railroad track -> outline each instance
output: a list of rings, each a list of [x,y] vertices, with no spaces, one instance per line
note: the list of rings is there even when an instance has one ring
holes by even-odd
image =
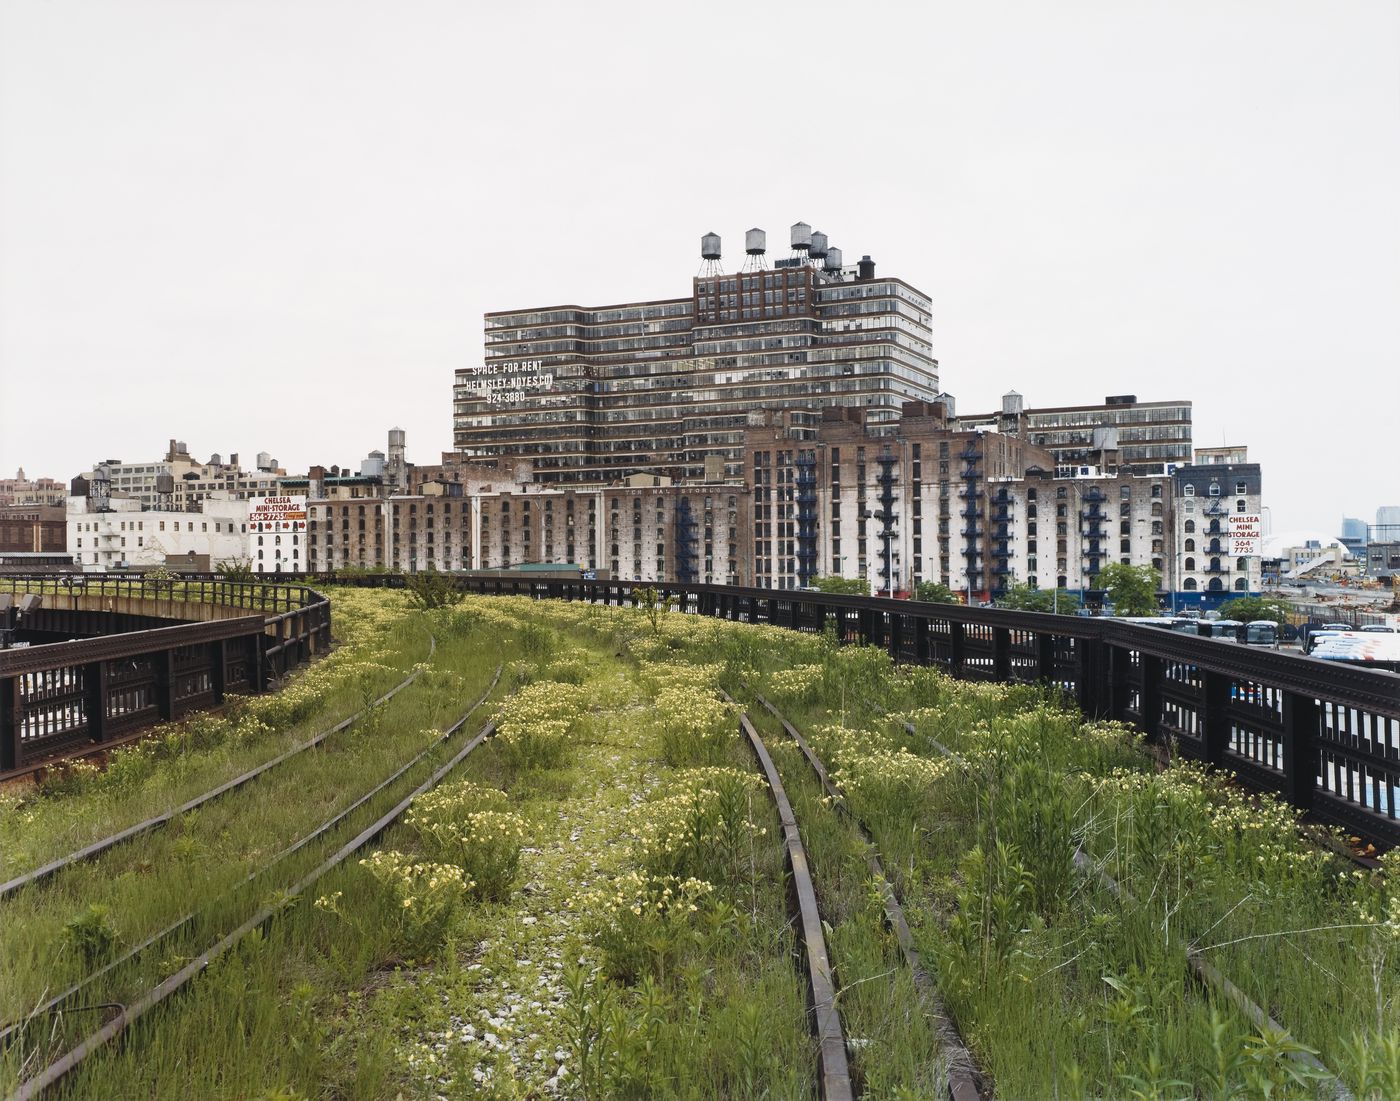
[[[487,701],[499,682],[503,666],[498,665],[489,686],[456,723],[394,772],[316,828],[277,854],[266,864],[252,872],[223,894],[225,898],[261,878],[276,867],[341,824],[372,799],[404,776],[444,743]],[[40,1019],[61,1013],[64,1006],[99,980],[137,959],[151,948],[170,940],[182,930],[191,926],[208,907],[200,907],[192,910],[96,971],[29,1011],[23,1019],[0,1026],[0,1047],[9,1044],[24,1030]]]
[[[175,808],[151,817],[0,884],[0,902],[25,887],[43,881],[74,865],[94,858],[122,844],[151,832],[223,796],[239,789],[275,768],[322,744],[331,737],[347,729],[364,718],[373,708],[383,705],[418,679],[423,670],[415,669],[397,685],[365,707],[335,725],[254,768],[215,787]],[[436,639],[430,635],[429,661],[436,650]]]
[[[431,775],[375,821],[355,835],[321,863],[230,932],[126,1006],[121,1006],[115,1016],[19,1085],[5,1101],[31,1101],[51,1089],[123,1032],[193,982],[209,965],[232,950],[249,934],[268,925],[284,907],[378,838],[400,819],[417,797],[434,788],[496,731],[495,719],[491,720]],[[490,690],[410,763],[345,810],[275,858],[274,864],[320,836],[376,795],[430,752],[458,733],[489,696]]]
[[[933,978],[923,964],[902,906],[884,870],[871,832],[850,808],[843,792],[831,779],[827,769],[802,733],[761,693],[749,685],[752,695],[779,723],[787,735],[797,746],[822,789],[838,812],[855,825],[866,841],[865,862],[881,894],[886,921],[895,937],[945,1056],[949,1101],[980,1101],[992,1094],[943,1002]]]
[[[1259,1030],[1268,1029],[1288,1039],[1292,1038],[1291,1032],[1254,1001],[1222,972],[1193,949],[1187,951],[1187,969],[1191,977],[1202,989],[1222,997],[1235,1006]],[[1287,1056],[1321,1077],[1329,1088],[1332,1101],[1355,1101],[1354,1097],[1337,1076],[1314,1056],[1305,1051],[1294,1051]],[[1114,898],[1129,897],[1118,882],[1082,848],[1076,848],[1073,857],[1074,866],[1084,876],[1096,879]],[[920,735],[912,722],[902,721],[901,726],[912,736],[922,738],[937,752],[966,771],[966,764],[957,753],[929,735]],[[886,710],[872,701],[869,706],[880,713]],[[1364,858],[1346,854],[1358,863],[1363,863]]]
[[[778,771],[761,737],[744,711],[740,713],[740,730],[747,738],[764,774],[782,826],[786,856],[792,879],[796,910],[796,925],[803,944],[814,1016],[814,1031],[819,1044],[819,1088],[822,1101],[854,1101],[845,1034],[836,1001],[836,988],[810,868],[795,817]],[[721,691],[722,697],[732,704],[733,698]]]

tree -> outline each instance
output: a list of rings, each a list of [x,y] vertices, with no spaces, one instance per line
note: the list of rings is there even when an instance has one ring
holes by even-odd
[[[917,582],[914,591],[914,599],[921,601],[946,604],[961,603],[960,597],[946,585],[941,582]]]
[[[1159,573],[1150,565],[1133,566],[1120,563],[1112,563],[1101,569],[1096,578],[1096,587],[1105,590],[1108,601],[1112,604],[1116,615],[1123,616],[1144,616],[1151,615],[1159,610],[1157,595],[1159,583]]]
[[[429,569],[405,575],[405,587],[412,602],[420,609],[434,609],[458,604],[463,600],[465,593],[456,586],[454,580],[448,575],[430,567]]]
[[[842,595],[870,596],[870,591],[869,581],[865,579],[850,579],[837,576],[813,578],[810,582],[810,586],[821,592]]]
[[[1286,600],[1277,597],[1243,596],[1224,603],[1219,610],[1222,618],[1233,619],[1245,622],[1260,620],[1272,621],[1282,627],[1288,625],[1292,612],[1292,607]]]
[[[232,558],[220,562],[215,565],[215,572],[221,580],[232,582],[250,582],[254,580],[254,572],[251,561],[246,558]]]
[[[1049,613],[1073,614],[1079,609],[1079,598],[1065,590],[1042,590],[1022,584],[1013,584],[996,600],[996,606],[1013,610],[1029,611]]]

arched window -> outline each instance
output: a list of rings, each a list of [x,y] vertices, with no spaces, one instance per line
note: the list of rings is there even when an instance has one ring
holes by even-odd
[[[1247,590],[1247,579],[1242,577],[1237,579],[1234,584],[1234,589],[1238,591],[1243,591]]]
[[[1195,487],[1192,485],[1186,485],[1183,489],[1183,496],[1188,497],[1195,497]]]
[[[264,545],[264,536],[260,535],[258,537],[258,545],[260,546]]]
[[[1186,591],[1196,591],[1197,587],[1197,581],[1193,578],[1186,578],[1183,583],[1183,589]]]
[[[1247,558],[1242,557],[1238,558],[1236,567],[1239,572],[1246,572],[1248,568]]]
[[[1213,572],[1219,572],[1220,568],[1220,559],[1217,557],[1212,557],[1210,561],[1210,570]]]
[[[1223,586],[1222,581],[1219,577],[1215,577],[1210,580],[1208,588],[1211,591],[1223,591]]]
[[[1243,499],[1238,499],[1236,505],[1236,509],[1237,513],[1244,513],[1246,510],[1246,501]]]
[[[1195,545],[1195,540],[1189,538],[1185,540],[1183,549],[1187,552],[1194,552],[1196,548]]]
[[[1183,531],[1189,534],[1194,533],[1196,529],[1195,520],[1185,520]]]
[[[1193,571],[1196,569],[1195,560],[1193,557],[1187,557],[1184,562],[1184,569],[1188,571]]]
[[[1067,495],[1067,488],[1062,486],[1057,488],[1056,495],[1056,499],[1065,499]]]

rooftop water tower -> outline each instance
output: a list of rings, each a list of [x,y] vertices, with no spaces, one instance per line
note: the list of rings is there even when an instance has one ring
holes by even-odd
[[[720,265],[721,257],[721,237],[712,231],[703,235],[701,239],[701,252],[702,264],[699,277],[717,276],[723,273]]]
[[[766,254],[766,232],[758,227],[746,231],[746,253],[748,258],[745,263],[743,271],[759,271],[767,269]]]

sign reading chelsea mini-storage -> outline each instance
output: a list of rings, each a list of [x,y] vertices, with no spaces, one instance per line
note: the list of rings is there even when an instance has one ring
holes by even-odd
[[[248,529],[248,557],[255,573],[299,573],[305,569],[305,560],[301,553],[302,541],[307,525],[307,498],[303,496],[273,496],[249,500]]]
[[[251,499],[249,511],[249,531],[282,531],[301,530],[305,528],[307,498],[303,496],[275,496]]]
[[[1262,541],[1262,517],[1258,514],[1234,514],[1229,517],[1228,526],[1232,556],[1257,556],[1260,552],[1260,545]]]

